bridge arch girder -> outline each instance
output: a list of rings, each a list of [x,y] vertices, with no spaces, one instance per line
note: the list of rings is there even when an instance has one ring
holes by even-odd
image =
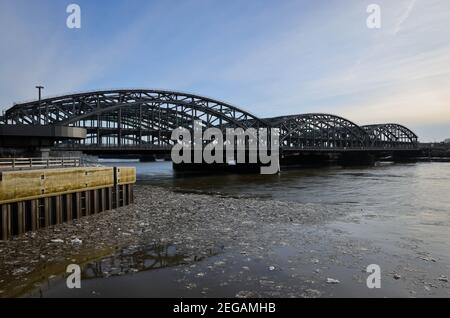
[[[257,117],[237,107],[224,102],[193,94],[161,90],[134,90],[115,90],[88,92],[55,97],[15,105],[6,112],[5,116],[7,120],[13,123],[38,124],[54,124],[85,127],[94,135],[97,128],[97,143],[103,143],[102,131],[108,132],[110,142],[120,142],[122,134],[135,135],[137,142],[142,143],[154,142],[155,140],[142,139],[142,133],[158,135],[157,142],[170,143],[170,136],[161,137],[161,131],[168,131],[179,127],[192,128],[195,120],[199,120],[204,128],[214,127],[223,128],[227,127],[256,128],[268,126]],[[116,129],[116,138],[112,137]],[[92,136],[89,140],[95,140]],[[105,142],[109,142],[107,136]]]
[[[384,124],[380,124],[366,125],[361,127],[368,133],[370,139],[370,146],[375,147],[410,148],[416,148],[418,141],[418,136],[412,131],[408,128],[402,125],[394,123],[388,123]]]
[[[273,126],[280,129],[280,143],[281,147],[296,149],[314,149],[318,148],[325,149],[336,149],[361,148],[365,146],[368,138],[367,133],[360,127],[354,123],[344,118],[331,114],[313,113],[308,114],[292,115],[267,119]]]

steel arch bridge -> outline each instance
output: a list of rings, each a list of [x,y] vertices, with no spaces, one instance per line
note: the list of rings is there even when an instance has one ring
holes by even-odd
[[[362,127],[367,133],[369,137],[369,142],[368,147],[374,147],[402,149],[412,149],[417,148],[418,140],[418,136],[412,131],[406,127],[401,125],[392,123],[386,124],[378,124],[362,126]]]
[[[34,125],[39,124],[83,127],[87,129],[87,136],[83,146],[97,147],[110,146],[170,147],[173,143],[170,138],[172,130],[180,127],[192,129],[194,121],[201,121],[203,128],[215,127],[221,129],[228,127],[253,128],[266,127],[266,123],[255,116],[239,108],[218,100],[191,94],[172,91],[158,90],[139,90],[113,90],[89,92],[55,97],[16,105],[6,111],[4,118],[8,123]]]
[[[267,119],[273,127],[280,129],[280,145],[283,150],[315,150],[319,149],[324,150],[362,149],[367,146],[368,136],[365,130],[354,123],[344,118],[330,114],[317,113],[303,114],[278,117]]]
[[[64,142],[57,146],[85,151],[92,150],[99,154],[105,151],[160,151],[167,152],[175,142],[170,139],[173,129],[180,127],[192,129],[194,121],[201,121],[203,128],[215,127],[223,130],[227,128],[278,128],[280,136],[280,146],[282,151],[352,151],[356,150],[373,151],[386,149],[397,150],[418,149],[418,136],[404,126],[396,124],[384,124],[360,126],[344,118],[330,114],[316,113],[293,115],[261,119],[240,108],[218,100],[193,94],[164,90],[138,89],[119,89],[87,92],[66,95],[18,104],[7,110],[0,122],[21,125],[50,125],[82,127],[87,129],[87,138],[82,142]]]

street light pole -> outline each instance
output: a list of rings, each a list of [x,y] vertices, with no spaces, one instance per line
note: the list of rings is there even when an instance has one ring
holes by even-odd
[[[44,86],[42,86],[39,85],[35,87],[38,89],[38,93],[39,107],[38,105],[39,111],[39,124],[41,124],[41,104],[40,106],[41,98],[42,97],[41,94],[42,89],[44,89]]]
[[[44,90],[44,86],[36,86],[36,87],[38,90],[38,98],[40,102],[41,100],[41,92],[43,88]]]

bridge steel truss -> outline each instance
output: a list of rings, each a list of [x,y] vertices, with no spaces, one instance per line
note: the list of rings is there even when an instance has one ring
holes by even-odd
[[[81,149],[92,147],[104,148],[169,149],[175,143],[171,139],[171,133],[176,128],[182,127],[192,130],[194,121],[200,121],[204,129],[212,127],[221,129],[223,131],[227,128],[277,128],[280,138],[280,146],[282,150],[321,150],[328,151],[384,149],[416,149],[418,145],[418,136],[404,126],[396,124],[384,124],[360,126],[344,118],[329,114],[313,113],[261,119],[239,108],[218,100],[187,93],[159,90],[123,89],[80,93],[56,97],[14,105],[0,118],[0,122],[21,125],[62,125],[87,128],[87,138],[81,142],[64,143],[58,146],[68,146]]]
[[[251,114],[239,108],[217,100],[186,93],[158,90],[115,90],[91,92],[69,95],[15,105],[7,111],[3,120],[13,124],[37,124],[64,125],[82,127],[87,128],[87,136],[83,146],[146,146],[166,147],[172,145],[171,134],[174,129],[181,127],[192,130],[195,121],[200,121],[203,128],[215,127],[223,130],[229,127],[244,128],[258,128],[267,126],[264,122]]]
[[[417,148],[418,144],[418,137],[416,134],[406,127],[401,125],[392,123],[386,124],[378,124],[362,126],[369,136],[370,140],[368,147],[394,148],[407,149],[412,149]]]
[[[362,149],[367,146],[368,136],[364,129],[352,122],[348,120],[338,116],[328,114],[310,113],[311,114],[292,115],[267,119],[273,127],[280,129],[280,147],[284,150],[313,150]]]

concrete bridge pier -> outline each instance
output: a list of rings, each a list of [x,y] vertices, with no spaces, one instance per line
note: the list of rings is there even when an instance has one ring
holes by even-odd
[[[219,163],[208,164],[203,162],[204,163],[181,163],[179,164],[173,163],[173,167],[174,171],[178,174],[191,173],[252,173],[260,173],[262,164],[241,163],[237,164]]]
[[[354,151],[348,151],[350,152],[345,152],[341,153],[338,160],[337,161],[340,165],[347,166],[358,166],[362,165],[363,166],[374,165],[377,159],[376,155],[372,153],[368,152]]]
[[[337,158],[335,154],[326,153],[318,152],[306,152],[302,153],[296,153],[282,154],[280,157],[280,162],[281,166],[320,166],[332,164]]]
[[[369,152],[357,151],[327,152],[315,151],[307,151],[301,152],[283,154],[280,160],[282,166],[299,166],[308,167],[332,165],[337,164],[346,166],[357,165],[373,165],[377,159],[375,155]]]
[[[421,155],[421,151],[419,150],[413,150],[409,151],[393,151],[392,154],[392,160],[395,162],[400,162],[398,163],[405,162],[416,162],[418,157],[422,156]]]
[[[180,163],[178,164],[173,162],[173,168],[176,173],[223,173],[227,172],[238,173],[260,173],[261,167],[265,165],[258,161],[255,163],[249,163],[249,151],[246,152],[245,157],[245,163],[237,163],[237,153],[235,150],[234,160],[228,160],[226,152],[223,153],[222,163],[207,163],[202,156],[203,151],[199,151],[198,156],[203,159],[199,164],[194,162],[195,155],[195,151],[193,149],[191,152],[191,163]]]
[[[155,162],[156,160],[156,156],[154,155],[142,155],[139,157],[139,161],[142,162]]]

